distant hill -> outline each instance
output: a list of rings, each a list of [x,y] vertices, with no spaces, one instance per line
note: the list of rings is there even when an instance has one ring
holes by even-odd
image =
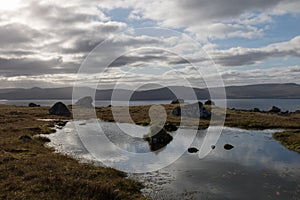
[[[97,90],[95,96],[97,100],[110,100],[114,91],[114,100],[124,100],[128,99],[133,100],[172,100],[176,98],[180,98],[187,99],[189,92],[193,89],[198,99],[211,99],[207,88],[201,89],[198,88],[189,88],[181,86],[172,86],[162,88],[146,90],[139,90],[133,92],[129,90],[117,90],[113,91],[112,89],[102,90]],[[225,88],[228,99],[259,98],[261,99],[292,98],[300,98],[300,85],[292,83],[288,83],[286,84],[261,84],[257,85],[235,86],[229,86]],[[0,99],[14,100],[47,99],[72,99],[73,87],[57,88],[40,88],[36,87],[29,89],[0,89]],[[92,88],[82,87],[81,89],[85,95],[92,92]],[[221,88],[212,88],[211,90],[215,92]],[[177,97],[173,94],[176,93]]]

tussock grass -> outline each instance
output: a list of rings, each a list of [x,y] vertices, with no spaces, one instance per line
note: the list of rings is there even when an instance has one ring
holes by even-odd
[[[52,133],[54,125],[58,125],[62,126],[66,123],[59,120],[69,120],[71,118],[61,117],[48,115],[48,107],[41,107],[35,108],[0,105],[0,199],[144,199],[140,192],[142,184],[130,179],[126,178],[126,174],[110,168],[96,167],[91,164],[84,164],[78,163],[78,161],[60,154],[53,153],[53,149],[45,148],[44,143],[49,141],[44,138],[34,137],[34,135],[44,133]],[[58,121],[37,121],[41,118],[46,118],[55,119]]]

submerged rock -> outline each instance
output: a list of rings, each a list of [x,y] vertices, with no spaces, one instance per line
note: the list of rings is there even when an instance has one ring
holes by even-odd
[[[234,148],[234,146],[230,144],[225,144],[224,147],[225,150],[230,150]]]
[[[181,107],[177,107],[173,109],[172,114],[176,116],[180,116],[191,117],[203,119],[210,119],[211,117],[211,112],[205,108],[201,102],[196,102],[198,103],[190,104]]]
[[[55,103],[49,110],[49,113],[53,115],[66,116],[70,116],[71,114],[70,110],[69,110],[65,104],[61,102],[59,102]]]
[[[87,96],[85,97],[84,97],[78,100],[75,104],[76,106],[88,108],[93,108],[93,104],[92,106],[93,100],[91,96]]]
[[[199,150],[198,149],[194,147],[190,147],[188,150],[189,153],[197,153]]]
[[[175,99],[170,103],[173,104],[183,104],[184,103],[184,99]]]

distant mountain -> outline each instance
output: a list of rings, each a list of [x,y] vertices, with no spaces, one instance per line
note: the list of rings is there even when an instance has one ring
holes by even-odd
[[[189,99],[191,91],[194,91],[198,99],[211,99],[207,88],[202,89],[198,88],[191,88],[180,86],[171,86],[168,87],[153,89],[133,91],[120,89],[116,90],[109,89],[105,90],[97,90],[95,96],[97,100],[110,100],[113,95],[114,100],[163,100],[171,100],[178,98]],[[286,84],[261,84],[257,85],[235,86],[229,86],[225,88],[228,99],[257,98],[271,99],[272,98],[300,98],[300,85],[292,83]],[[40,88],[36,87],[29,89],[0,89],[0,99],[14,100],[47,99],[72,99],[73,87],[59,88]],[[83,94],[91,94],[93,90],[87,87],[80,88]],[[210,90],[218,94],[219,88],[213,88]],[[174,96],[176,92],[177,96]]]

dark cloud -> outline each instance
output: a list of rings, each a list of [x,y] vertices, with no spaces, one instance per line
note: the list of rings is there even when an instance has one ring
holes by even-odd
[[[240,15],[247,11],[261,11],[265,9],[269,9],[276,6],[279,2],[286,1],[284,0],[270,0],[266,1],[256,0],[247,1],[235,0],[209,0],[211,1],[203,0],[188,0],[184,1],[177,1],[179,6],[185,11],[190,13],[181,17],[185,18],[192,23],[201,23],[202,19],[204,21],[210,20],[209,21],[218,19],[221,20],[227,19],[231,19]]]
[[[27,75],[53,74],[52,73],[58,74],[76,72],[76,65],[69,63],[63,63],[62,58],[59,58],[47,60],[22,58],[18,59],[10,59],[0,58],[0,75],[8,77],[12,76]]]
[[[33,42],[37,39],[42,37],[43,35],[38,31],[26,25],[17,23],[11,23],[13,24],[8,24],[0,26],[0,44],[2,48],[15,45],[20,45],[24,43],[28,43]]]

